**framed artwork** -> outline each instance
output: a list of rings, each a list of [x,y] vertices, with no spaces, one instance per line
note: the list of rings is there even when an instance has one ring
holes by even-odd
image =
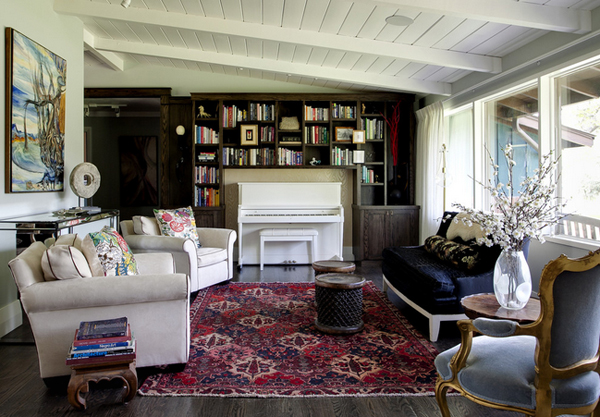
[[[33,192],[55,192],[64,190],[64,162],[67,64],[65,60],[12,28],[6,28],[6,136],[5,192],[10,193]]]
[[[365,142],[365,131],[363,130],[354,130],[353,132],[352,141],[353,143],[360,144],[364,144]]]
[[[258,125],[241,125],[241,140],[240,142],[242,146],[258,145]]]
[[[350,142],[352,141],[354,129],[351,127],[341,127],[337,126],[339,127],[335,127],[335,141],[340,142]]]
[[[154,206],[158,205],[158,149],[157,145],[158,141],[156,136],[119,136],[119,143],[120,167],[120,202],[122,206]]]

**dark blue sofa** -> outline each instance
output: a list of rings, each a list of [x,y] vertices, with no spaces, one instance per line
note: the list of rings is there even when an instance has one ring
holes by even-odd
[[[438,336],[441,321],[455,321],[466,317],[459,301],[465,296],[480,293],[488,293],[493,292],[493,273],[495,262],[501,251],[499,247],[495,246],[490,248],[483,246],[477,246],[474,241],[462,241],[459,237],[452,240],[469,246],[478,252],[478,259],[477,266],[471,270],[460,268],[427,251],[424,245],[404,247],[389,247],[384,249],[382,267],[384,278],[384,293],[389,288],[408,304],[429,319],[430,325],[430,341],[436,341]],[[441,223],[436,234],[445,238],[451,219]],[[456,212],[446,212],[444,218],[448,213],[453,217]]]

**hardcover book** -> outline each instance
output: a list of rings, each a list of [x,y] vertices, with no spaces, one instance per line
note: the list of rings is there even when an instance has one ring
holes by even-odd
[[[117,337],[125,336],[127,332],[127,316],[113,319],[84,322],[80,323],[79,331],[76,336],[78,340],[82,340],[102,338]]]
[[[93,345],[97,345],[109,343],[126,342],[130,341],[132,338],[130,327],[128,324],[127,329],[125,336],[113,337],[106,337],[87,339],[78,339],[79,328],[75,331],[75,335],[73,343],[73,346],[79,347],[81,346],[89,349],[88,345],[89,346]]]

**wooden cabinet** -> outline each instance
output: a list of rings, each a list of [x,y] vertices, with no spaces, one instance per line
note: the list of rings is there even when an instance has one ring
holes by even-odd
[[[224,227],[225,223],[224,213],[225,209],[225,205],[218,207],[194,207],[193,210],[197,228],[198,227],[204,227],[215,228]]]
[[[381,254],[384,248],[391,246],[405,246],[418,245],[419,227],[419,206],[362,206],[354,205],[353,210],[353,230],[354,254],[357,261],[381,259]]]

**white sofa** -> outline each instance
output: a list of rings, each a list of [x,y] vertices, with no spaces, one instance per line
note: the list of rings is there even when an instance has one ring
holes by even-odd
[[[65,360],[80,321],[92,321],[127,316],[136,342],[136,363],[137,367],[186,363],[189,356],[190,335],[189,328],[189,304],[190,290],[188,276],[174,273],[174,261],[170,254],[135,255],[140,275],[128,276],[95,276],[83,278],[45,281],[41,261],[47,248],[42,242],[35,242],[8,264],[19,290],[21,303],[30,323],[37,349],[41,376],[49,385],[49,378],[71,374],[71,368],[65,365]]]
[[[195,292],[203,288],[232,279],[234,270],[233,263],[233,247],[237,237],[236,230],[220,228],[196,228],[202,247],[198,248],[192,240],[179,237],[170,237],[157,234],[158,226],[144,229],[140,227],[134,227],[134,220],[124,220],[120,222],[122,236],[135,254],[142,253],[167,252],[174,256],[177,272],[188,274],[191,282],[191,292]],[[139,216],[145,222],[156,222],[155,218]],[[146,234],[137,234],[135,229],[139,231],[144,230]]]

